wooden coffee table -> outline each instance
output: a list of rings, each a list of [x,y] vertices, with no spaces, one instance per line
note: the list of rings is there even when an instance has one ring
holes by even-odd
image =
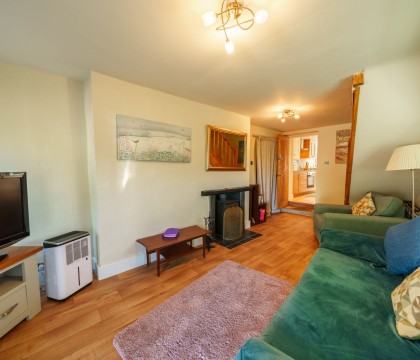
[[[205,237],[212,232],[204,229],[198,226],[192,226],[180,229],[180,235],[176,238],[163,238],[161,234],[135,240],[146,248],[147,262],[148,267],[150,263],[150,254],[156,252],[157,262],[157,275],[160,276],[160,267],[161,263],[169,261],[193,252],[202,249],[203,253],[203,258],[205,258]],[[198,238],[202,238],[202,246],[196,247],[192,247],[192,240],[197,239]],[[160,255],[164,256],[165,260],[160,260]]]

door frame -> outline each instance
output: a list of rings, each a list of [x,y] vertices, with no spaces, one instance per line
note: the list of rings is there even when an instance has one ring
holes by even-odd
[[[276,204],[278,210],[287,206],[289,199],[289,185],[290,151],[290,141],[289,137],[284,135],[278,134],[277,139],[277,160],[276,183]],[[281,146],[281,143],[285,143],[285,146]],[[283,148],[284,152],[281,152]]]
[[[312,136],[316,135],[318,140],[318,131],[305,132],[303,131],[302,133],[298,133],[291,135],[287,135],[289,138],[289,155],[290,153],[289,160],[289,183],[288,196],[289,202],[293,195],[293,174],[294,170],[293,165],[293,139],[295,138],[299,138]],[[318,150],[317,152],[317,157],[316,155],[317,162],[318,164]],[[319,142],[317,140],[317,149],[318,147]]]

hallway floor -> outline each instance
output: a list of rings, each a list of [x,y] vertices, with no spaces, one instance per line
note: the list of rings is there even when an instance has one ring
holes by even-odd
[[[312,193],[296,197],[293,198],[289,200],[289,202],[307,204],[314,205],[315,203],[315,193],[316,192]]]

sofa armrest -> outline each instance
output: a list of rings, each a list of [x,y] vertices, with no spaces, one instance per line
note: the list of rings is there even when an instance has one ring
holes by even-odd
[[[339,205],[327,204],[317,203],[319,204],[315,204],[314,211],[315,214],[332,213],[337,213],[352,214],[352,207],[349,205]]]
[[[325,248],[356,258],[368,261],[378,266],[385,266],[386,262],[384,246],[384,239],[383,237],[337,229],[325,228],[321,233],[320,247]]]
[[[237,354],[234,360],[253,360],[257,359],[272,360],[293,360],[293,358],[284,353],[280,350],[261,340],[254,338],[252,338],[245,342]]]
[[[327,213],[315,216],[322,216],[322,223],[320,225],[319,232],[324,228],[332,228],[367,234],[384,237],[389,227],[409,220],[408,219],[400,218],[376,216],[365,216],[331,213]]]

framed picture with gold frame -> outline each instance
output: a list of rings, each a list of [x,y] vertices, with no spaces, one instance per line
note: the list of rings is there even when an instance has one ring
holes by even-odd
[[[206,153],[207,161],[207,171],[246,171],[247,133],[239,132],[208,125],[207,128],[207,155]]]

